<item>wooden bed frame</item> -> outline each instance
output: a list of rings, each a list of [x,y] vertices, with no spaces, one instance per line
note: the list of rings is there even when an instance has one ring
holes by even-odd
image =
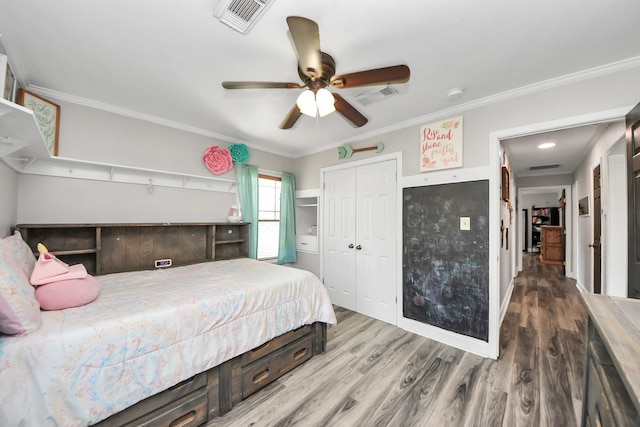
[[[20,224],[16,228],[35,253],[38,242],[43,242],[51,252],[69,264],[83,263],[89,272],[95,275],[156,268],[155,260],[171,259],[174,266],[248,256],[248,224],[212,223],[190,223],[168,224],[145,223],[141,224]],[[101,427],[122,426],[158,426],[187,427],[198,426],[228,412],[236,404],[314,356],[324,352],[326,347],[327,328],[325,323],[316,322],[278,336],[264,344],[152,396],[96,424]]]
[[[233,406],[317,354],[324,352],[326,344],[326,324],[318,322],[311,325],[307,325],[273,339],[259,347],[234,358],[220,365],[180,383],[158,394],[148,398],[110,417],[95,425],[100,427],[123,426],[178,426],[185,427],[198,426],[230,411]]]

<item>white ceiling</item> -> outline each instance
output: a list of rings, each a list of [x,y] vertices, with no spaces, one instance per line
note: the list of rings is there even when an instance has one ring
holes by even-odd
[[[244,142],[253,147],[295,157],[367,138],[463,110],[465,105],[543,82],[595,69],[602,71],[640,64],[640,2],[636,0],[609,0],[605,1],[562,0],[409,1],[331,0],[321,2],[276,0],[250,32],[244,36],[223,24],[212,15],[218,0],[108,0],[77,1],[65,0],[0,1],[0,35],[20,84],[42,94],[182,128],[230,142]],[[412,69],[410,82],[394,86],[400,93],[368,106],[361,105],[353,98],[371,88],[334,89],[370,120],[363,128],[354,128],[337,113],[317,120],[302,116],[292,130],[282,130],[278,127],[293,105],[300,90],[287,89],[224,90],[220,83],[225,80],[299,82],[296,57],[287,33],[286,16],[303,16],[318,23],[322,50],[334,56],[339,74],[406,63]],[[464,88],[464,96],[456,100],[447,99],[448,90],[458,87]]]
[[[594,124],[584,126],[553,131],[509,139],[501,141],[511,161],[512,172],[516,177],[566,174],[572,174],[586,156],[591,148],[606,129],[609,124]],[[556,143],[554,147],[546,149],[539,149],[538,146],[544,143]]]

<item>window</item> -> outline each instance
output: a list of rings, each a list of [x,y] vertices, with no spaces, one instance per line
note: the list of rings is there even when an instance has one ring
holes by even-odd
[[[273,176],[259,174],[259,213],[258,244],[258,259],[278,258],[279,245],[280,198],[281,192],[281,178]]]

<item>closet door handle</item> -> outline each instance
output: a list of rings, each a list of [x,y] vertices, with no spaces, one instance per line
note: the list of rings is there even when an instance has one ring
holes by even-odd
[[[354,248],[354,244],[350,244],[349,243],[348,248],[353,249]]]
[[[356,248],[357,250],[361,250],[362,248],[362,246],[361,245],[357,245]]]

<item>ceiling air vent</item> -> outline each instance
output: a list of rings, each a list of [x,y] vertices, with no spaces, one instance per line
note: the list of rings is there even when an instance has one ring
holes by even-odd
[[[385,98],[394,95],[398,93],[396,89],[391,86],[387,86],[380,88],[376,88],[356,96],[353,98],[361,104],[366,106],[367,105],[380,101]]]
[[[529,167],[529,170],[532,171],[542,170],[549,169],[553,169],[558,168],[561,166],[558,164],[551,164],[549,165],[533,166]]]
[[[213,13],[223,23],[235,30],[243,34],[247,33],[268,8],[275,0],[220,0]]]

